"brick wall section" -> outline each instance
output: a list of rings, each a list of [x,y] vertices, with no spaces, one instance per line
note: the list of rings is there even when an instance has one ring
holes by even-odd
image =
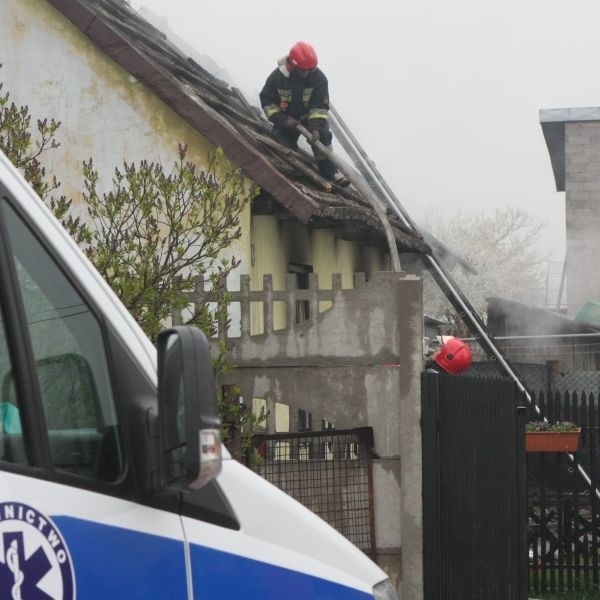
[[[568,316],[575,316],[587,301],[600,300],[600,277],[598,243],[600,236],[600,122],[596,121],[565,123],[566,215],[567,241],[567,282]]]

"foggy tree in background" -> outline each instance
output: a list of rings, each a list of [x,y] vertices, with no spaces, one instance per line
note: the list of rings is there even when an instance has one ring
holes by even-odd
[[[448,218],[440,215],[431,216],[425,220],[424,227],[472,266],[477,274],[469,274],[457,267],[451,274],[477,312],[485,319],[487,304],[485,299],[494,296],[516,301],[531,305],[539,306],[543,300],[544,284],[543,266],[545,259],[537,248],[540,233],[546,224],[521,209],[508,206],[496,210],[492,213],[480,213],[473,215],[456,214]],[[449,332],[464,336],[469,333],[456,313],[427,272],[424,276],[424,315],[449,322]]]

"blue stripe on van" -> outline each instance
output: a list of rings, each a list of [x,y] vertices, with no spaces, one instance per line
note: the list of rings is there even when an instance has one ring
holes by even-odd
[[[194,598],[214,600],[228,598],[251,600],[345,600],[372,600],[372,595],[326,580],[281,567],[206,547],[192,544],[190,550],[192,565],[194,593]]]
[[[126,529],[68,517],[52,517],[67,545],[71,556],[75,577],[77,598],[84,600],[152,599],[161,600],[187,600],[184,546],[180,541]]]
[[[86,600],[106,599],[187,600],[184,548],[182,542],[175,540],[132,530],[64,516],[56,516],[52,519],[59,529],[69,549],[75,574],[77,597]],[[372,600],[372,595],[310,575],[204,546],[192,544],[190,550],[193,574],[194,598],[201,600],[222,600],[226,598],[252,600]]]

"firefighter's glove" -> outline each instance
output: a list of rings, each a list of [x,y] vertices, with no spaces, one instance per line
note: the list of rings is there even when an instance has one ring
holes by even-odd
[[[314,143],[320,141],[320,133],[318,129],[315,129],[311,130],[312,139],[312,143]]]
[[[299,124],[299,121],[290,116],[286,116],[284,120],[283,121],[283,126],[288,129],[291,130],[296,130],[296,128]]]

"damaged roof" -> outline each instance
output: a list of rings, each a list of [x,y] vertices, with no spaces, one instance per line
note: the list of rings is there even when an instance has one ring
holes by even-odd
[[[326,182],[317,172],[312,156],[302,150],[294,151],[283,146],[270,135],[270,125],[258,108],[250,106],[240,91],[211,74],[195,61],[181,52],[164,34],[133,10],[125,0],[47,0],[107,55],[150,89],[189,124],[214,145],[222,147],[229,159],[274,200],[301,221],[316,226],[337,226],[346,239],[385,241],[383,227],[368,200],[352,188],[337,189],[331,194],[324,190]],[[431,253],[430,247],[421,237],[404,227],[398,219],[389,215],[395,238],[401,251]]]

